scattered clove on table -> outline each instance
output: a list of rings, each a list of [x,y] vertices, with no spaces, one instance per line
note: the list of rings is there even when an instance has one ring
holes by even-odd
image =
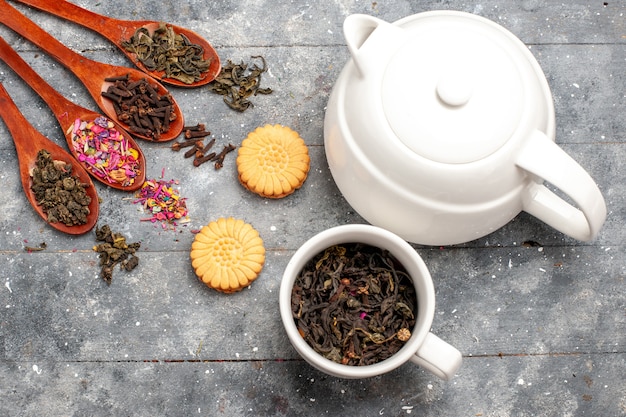
[[[215,152],[211,152],[211,153],[204,156],[198,157],[194,159],[193,163],[195,167],[199,167],[201,165],[206,162],[211,161],[216,158],[216,154]]]
[[[209,151],[213,146],[215,142],[215,138],[212,138],[205,146],[200,149],[196,151],[195,156],[196,159],[203,158]]]
[[[211,132],[204,130],[186,130],[184,134],[185,135],[185,139],[204,138],[208,136],[212,133]]]
[[[175,151],[179,151],[184,148],[186,148],[192,146],[197,146],[198,141],[185,141],[183,142],[175,142],[171,145],[171,149]]]
[[[204,141],[211,133],[206,130],[205,124],[199,123],[197,125],[187,126],[183,127],[183,140],[174,142],[171,146],[172,151],[179,151],[184,148],[190,148],[184,154],[185,159],[193,157],[193,166],[198,167],[207,162],[214,162],[214,166],[216,170],[222,168],[225,156],[237,147],[231,144],[224,147],[220,153],[210,152],[215,143],[215,138],[211,138],[206,144]]]
[[[236,148],[234,145],[230,144],[223,148],[222,152],[215,157],[215,169],[219,169],[223,167],[223,163],[226,155],[232,151]]]
[[[195,142],[195,143],[194,147],[185,152],[184,156],[185,158],[189,158],[193,156],[195,156],[196,152],[203,147],[203,143],[201,142]]]

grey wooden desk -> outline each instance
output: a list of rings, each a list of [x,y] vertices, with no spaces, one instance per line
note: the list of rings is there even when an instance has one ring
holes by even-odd
[[[487,0],[479,2],[449,1],[201,1],[177,2],[72,0],[91,10],[118,18],[163,20],[193,29],[213,42],[222,60],[247,60],[254,55],[264,55],[270,68],[262,82],[275,93],[254,98],[254,109],[236,114],[205,88],[172,90],[190,124],[205,122],[219,145],[239,144],[249,131],[266,123],[282,123],[298,131],[310,147],[313,167],[303,188],[288,198],[269,202],[246,191],[238,184],[234,156],[217,172],[208,164],[195,168],[166,144],[141,143],[149,161],[148,178],[178,179],[180,194],[188,200],[189,222],[169,231],[140,219],[145,216],[129,195],[96,185],[102,199],[100,223],[124,234],[130,242],[141,241],[140,266],[131,272],[115,271],[110,288],[100,279],[93,232],[79,237],[63,236],[45,225],[26,202],[21,189],[13,145],[4,124],[0,124],[0,414],[7,416],[340,416],[626,416],[626,298],[625,294],[626,186],[626,4],[622,0],[594,1]],[[342,35],[342,22],[349,13],[368,13],[392,22],[410,14],[441,8],[466,11],[492,19],[523,39],[543,67],[553,92],[557,119],[557,142],[598,180],[610,213],[598,238],[589,244],[573,241],[524,214],[490,236],[464,245],[440,248],[415,246],[433,273],[438,301],[433,331],[460,349],[465,360],[455,379],[445,383],[409,364],[389,374],[368,380],[346,381],[324,375],[303,362],[290,345],[281,326],[277,299],[282,271],[294,251],[311,235],[338,224],[364,222],[342,198],[329,172],[323,148],[323,117],[330,90],[349,55]],[[222,215],[243,218],[259,230],[267,249],[267,262],[258,280],[238,294],[222,295],[197,282],[188,258],[194,230]],[[83,28],[11,2],[68,46],[93,59],[121,65],[130,65],[108,41]],[[47,55],[2,26],[0,32],[49,83],[82,106],[94,106],[76,79]],[[5,65],[0,63],[0,79],[30,121],[44,134],[63,145],[62,131],[44,103]],[[46,242],[47,250],[28,254],[23,246]]]

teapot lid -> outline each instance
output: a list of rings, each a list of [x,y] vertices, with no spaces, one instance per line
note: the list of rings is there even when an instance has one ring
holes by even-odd
[[[485,19],[474,18],[464,14],[423,19],[404,27],[408,38],[389,60],[384,73],[381,86],[381,98],[383,110],[390,127],[399,140],[416,154],[437,162],[453,164],[473,162],[484,158],[496,151],[508,141],[522,122],[525,103],[524,75],[522,71],[526,68],[520,48],[523,44],[505,35],[498,25],[486,23]]]

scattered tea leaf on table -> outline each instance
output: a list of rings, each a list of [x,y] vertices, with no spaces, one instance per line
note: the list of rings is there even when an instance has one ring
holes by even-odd
[[[237,65],[230,60],[222,68],[220,73],[209,85],[209,90],[217,94],[222,95],[225,103],[232,109],[242,112],[254,105],[249,99],[252,95],[263,94],[272,94],[272,88],[260,88],[261,80],[261,74],[267,71],[267,67],[265,59],[261,56],[252,56],[251,59],[260,59],[263,66],[259,66],[255,63],[250,64],[242,62]]]
[[[108,286],[112,281],[113,268],[119,264],[121,270],[125,270],[129,271],[135,268],[139,264],[139,259],[135,254],[141,245],[139,242],[128,244],[125,238],[122,234],[112,232],[108,225],[105,225],[101,228],[96,228],[96,241],[104,242],[93,247],[94,251],[99,253],[101,272],[101,276]]]

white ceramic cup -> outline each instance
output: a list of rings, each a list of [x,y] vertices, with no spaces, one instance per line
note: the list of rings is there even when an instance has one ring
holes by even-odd
[[[406,362],[412,362],[424,368],[435,375],[445,380],[452,378],[460,366],[462,359],[461,353],[455,348],[430,332],[435,310],[435,293],[432,278],[423,260],[407,242],[398,236],[384,229],[374,226],[362,224],[353,224],[334,227],[317,234],[299,248],[289,262],[284,272],[279,295],[280,311],[284,327],[291,342],[298,353],[312,366],[330,375],[351,379],[372,377],[386,373],[395,369]],[[361,366],[343,365],[327,359],[315,351],[300,334],[294,321],[291,306],[292,287],[297,277],[308,261],[324,250],[334,245],[350,243],[358,242],[388,250],[405,268],[412,280],[415,287],[418,306],[416,321],[411,337],[395,355],[387,359],[371,365]]]

